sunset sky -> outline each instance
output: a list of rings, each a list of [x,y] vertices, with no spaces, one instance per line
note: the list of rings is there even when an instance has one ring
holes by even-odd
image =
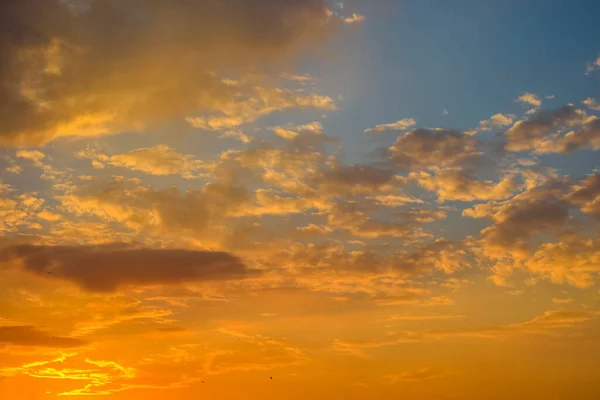
[[[101,397],[113,400],[204,399],[382,399],[446,400],[455,399],[598,399],[600,376],[600,2],[590,0],[72,0],[2,0],[0,8],[0,399],[15,400]]]

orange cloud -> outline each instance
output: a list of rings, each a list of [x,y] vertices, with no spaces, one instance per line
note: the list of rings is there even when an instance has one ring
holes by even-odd
[[[76,155],[80,158],[86,158],[91,159],[95,168],[103,168],[107,165],[126,168],[133,170],[140,171],[153,175],[180,175],[185,178],[190,179],[199,177],[201,173],[207,166],[199,160],[195,160],[193,156],[180,153],[169,147],[164,145],[158,145],[154,147],[136,149],[126,153],[116,154],[111,156],[99,153],[93,148],[87,148]]]
[[[441,201],[453,200],[466,201],[489,200],[501,200],[509,197],[514,193],[518,186],[513,177],[505,177],[500,182],[486,181],[479,180],[474,176],[464,171],[452,169],[445,169],[434,175],[423,172],[419,174],[414,174],[420,186],[429,191],[436,192]]]
[[[81,347],[87,344],[85,341],[80,339],[60,336],[55,336],[31,326],[0,326],[0,344],[16,346],[31,346],[57,348],[68,348]]]

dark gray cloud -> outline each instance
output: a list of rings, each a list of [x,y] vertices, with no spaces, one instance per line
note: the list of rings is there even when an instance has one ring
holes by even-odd
[[[175,284],[193,281],[213,281],[247,278],[247,270],[244,264],[236,257],[228,253],[203,251],[133,248],[126,245],[114,244],[112,245],[86,246],[43,246],[23,245],[7,248],[0,255],[0,260],[9,266],[15,264],[29,272],[55,279],[61,279],[74,282],[86,290],[98,292],[111,292],[124,285],[142,285]]]

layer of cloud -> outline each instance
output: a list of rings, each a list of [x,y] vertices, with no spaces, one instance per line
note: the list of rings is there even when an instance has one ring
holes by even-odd
[[[348,24],[357,23],[364,21],[365,17],[364,16],[359,14],[353,13],[352,16],[343,18],[343,21]]]
[[[588,64],[586,70],[586,74],[591,74],[599,70],[600,70],[600,55],[597,59],[589,63]]]
[[[169,118],[183,117],[203,109],[223,109],[235,95],[235,88],[225,84],[212,73],[215,68],[226,68],[241,71],[259,62],[263,64],[284,61],[300,51],[320,43],[332,27],[325,2],[321,0],[286,1],[274,3],[267,0],[248,2],[244,0],[212,1],[116,1],[90,2],[84,7],[71,7],[69,3],[57,0],[36,0],[26,3],[3,2],[0,11],[2,17],[2,49],[0,118],[3,122],[0,144],[40,144],[61,136],[72,135],[83,136],[140,129]]]
[[[16,267],[41,276],[71,281],[90,291],[107,292],[115,291],[119,286],[134,285],[176,284],[188,281],[207,281],[237,279],[244,279],[247,275],[246,267],[239,259],[229,253],[180,250],[132,248],[122,245],[88,246],[40,246],[22,245],[3,250],[1,255],[5,268]]]
[[[600,243],[594,240],[586,240],[580,237],[575,237],[568,240],[556,243],[547,243],[540,246],[530,259],[525,262],[526,268],[530,271],[557,284],[569,284],[573,286],[583,288],[592,286],[595,282],[596,277],[600,272]]]
[[[589,108],[595,111],[600,111],[600,106],[595,99],[590,97],[583,101],[582,100],[582,104],[586,105]]]
[[[453,169],[446,169],[434,175],[424,172],[412,175],[417,179],[420,186],[427,190],[437,193],[439,200],[444,201],[450,200],[467,201],[490,200],[500,200],[508,198],[514,193],[518,186],[513,177],[506,177],[498,182],[478,180],[475,176],[464,171]]]
[[[305,94],[279,88],[252,87],[248,89],[248,93],[244,96],[238,95],[222,107],[206,116],[188,116],[184,119],[193,127],[205,130],[224,132],[235,131],[243,125],[278,111],[293,109],[337,110],[337,106],[331,97],[320,95],[315,93]]]
[[[0,326],[0,345],[25,346],[56,348],[71,348],[86,346],[86,342],[80,339],[67,337],[57,336],[48,333],[31,326]]]
[[[454,130],[440,129],[418,129],[400,136],[388,150],[393,161],[400,167],[416,169],[422,168],[426,169],[448,167],[463,167],[476,165],[481,161],[482,153],[478,151],[479,142],[474,138]]]
[[[323,133],[323,127],[321,123],[317,121],[312,122],[307,124],[288,127],[279,126],[272,128],[273,132],[278,136],[282,138],[287,140],[291,140],[297,137],[302,133],[310,133],[314,134],[319,135]]]
[[[568,187],[567,183],[560,181],[555,181],[521,193],[506,201],[498,203],[481,204],[463,211],[464,216],[476,218],[490,218],[494,223],[482,231],[482,237],[485,253],[492,258],[503,258],[507,253],[516,258],[528,257],[529,253],[528,240],[541,233],[557,235],[567,228],[569,219],[569,203],[563,199],[563,193]]]
[[[376,125],[375,128],[370,128],[364,131],[367,133],[379,134],[384,132],[393,131],[406,130],[415,125],[416,125],[416,121],[411,118],[405,118],[393,123]]]
[[[557,335],[560,330],[566,330],[595,319],[597,315],[587,312],[561,311],[554,310],[544,312],[544,314],[524,322],[502,325],[457,328],[453,329],[438,329],[408,330],[395,333],[392,337],[378,340],[360,341],[347,341],[337,340],[333,342],[333,347],[336,351],[360,357],[366,357],[366,352],[374,349],[417,342],[446,340],[454,338],[484,339],[493,340],[503,340],[522,335],[544,335],[548,336]],[[412,374],[402,375],[409,379]]]
[[[568,194],[567,193],[566,199],[573,204],[579,207],[583,213],[592,215],[600,219],[600,173],[596,173],[589,175],[573,186]]]
[[[506,132],[506,150],[516,152],[530,151],[549,152],[566,152],[589,146],[594,148],[598,146],[599,137],[598,119],[594,117],[589,118],[583,110],[578,109],[570,104],[551,111],[542,110],[535,113],[530,118],[518,121]],[[579,131],[560,136],[562,132],[577,126],[582,126]]]
[[[201,171],[207,168],[201,161],[195,159],[193,156],[180,153],[169,147],[164,145],[158,145],[154,147],[136,149],[125,153],[110,155],[100,153],[95,149],[89,147],[78,153],[78,157],[83,158],[91,159],[95,168],[103,168],[107,165],[126,168],[137,171],[141,171],[153,175],[180,175],[185,178],[191,179],[199,177]]]
[[[401,382],[413,382],[427,380],[442,377],[447,375],[449,373],[442,371],[440,371],[428,368],[424,368],[418,371],[397,373],[397,374],[386,375],[385,379],[389,381],[390,384],[395,384]]]
[[[465,133],[469,135],[473,135],[480,131],[489,131],[496,128],[499,128],[510,125],[514,122],[515,115],[511,114],[506,114],[498,113],[489,118],[490,119],[480,121],[477,129],[465,132]]]
[[[539,107],[542,103],[540,99],[537,95],[534,94],[529,92],[525,92],[516,99],[517,102],[523,103],[531,105],[535,107]]]

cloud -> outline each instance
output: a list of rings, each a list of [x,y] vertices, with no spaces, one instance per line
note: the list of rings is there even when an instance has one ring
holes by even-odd
[[[416,121],[411,118],[405,118],[393,123],[376,125],[376,127],[365,130],[365,133],[369,133],[378,134],[389,131],[405,130],[415,125],[416,125]]]
[[[399,265],[405,270],[422,271],[442,271],[448,274],[452,274],[470,264],[468,257],[468,244],[465,242],[459,242],[439,239],[434,242],[415,248],[412,253],[408,255],[399,261]],[[445,302],[445,298],[438,298],[441,304]],[[434,298],[431,303],[435,303]]]
[[[499,113],[494,115],[487,120],[480,121],[478,129],[482,131],[488,131],[492,129],[509,125],[513,123],[515,116],[511,114],[503,114]]]
[[[296,228],[296,233],[300,236],[310,238],[327,235],[333,231],[333,229],[327,226],[322,226],[313,224],[309,224],[309,225]]]
[[[434,314],[416,314],[400,314],[394,315],[385,319],[385,322],[396,321],[420,321],[441,320],[445,320],[460,319],[465,317],[462,315],[456,315]]]
[[[320,126],[312,124],[308,126],[302,126],[302,130],[295,128],[284,128],[288,130],[294,130],[297,135],[288,138],[283,146],[265,142],[257,142],[254,146],[241,150],[230,150],[223,153],[213,169],[212,175],[217,181],[228,182],[243,185],[255,184],[281,189],[291,195],[307,197],[314,197],[316,180],[327,167],[328,162],[332,163],[333,157],[327,157],[323,145],[334,140],[320,131]]]
[[[542,315],[520,323],[492,326],[467,327],[452,329],[440,329],[406,330],[381,340],[355,341],[334,340],[333,345],[333,350],[363,358],[367,356],[364,351],[378,348],[425,341],[436,341],[457,338],[461,338],[497,340],[503,340],[522,335],[558,335],[557,330],[568,329],[596,318],[593,313],[583,312],[557,311],[547,311]],[[409,379],[421,376],[418,372],[416,375],[408,374],[399,376]],[[423,377],[429,376],[428,372],[423,372]]]
[[[529,260],[525,262],[526,268],[533,273],[548,279],[552,282],[558,284],[569,284],[573,286],[583,288],[592,286],[595,281],[595,277],[600,271],[600,244],[595,240],[585,240],[584,238],[575,236],[572,239],[556,243],[546,243],[541,245]]]
[[[457,337],[465,337],[487,339],[504,339],[520,335],[532,334],[543,335],[553,335],[557,329],[568,329],[596,318],[592,313],[584,312],[558,311],[554,310],[544,312],[544,314],[524,322],[495,326],[487,326],[440,330],[407,331],[398,337],[399,343],[405,338],[413,338],[422,340],[431,339],[436,340]]]
[[[553,298],[552,301],[555,304],[560,304],[558,305],[565,304],[569,304],[573,302],[574,300],[571,298]]]
[[[597,59],[589,63],[588,64],[586,70],[586,75],[588,75],[600,70],[600,55]]]
[[[112,292],[124,285],[143,285],[178,284],[183,282],[240,279],[247,277],[247,271],[243,263],[236,257],[228,253],[218,252],[138,248],[115,244],[99,246],[43,246],[21,245],[2,250],[2,260],[6,267],[17,266],[28,272],[49,278],[72,281],[87,290],[98,292]]]
[[[417,237],[424,234],[418,228],[419,224],[413,215],[406,215],[398,218],[384,219],[376,219],[369,216],[366,212],[366,210],[355,204],[348,203],[344,204],[337,204],[332,207],[328,215],[328,224],[339,229],[345,230],[357,237],[371,238],[388,237]]]
[[[72,336],[88,336],[100,331],[109,329],[113,327],[117,328],[126,326],[130,327],[142,323],[145,325],[142,332],[149,332],[164,331],[159,328],[171,328],[165,324],[172,321],[173,311],[168,309],[150,305],[144,305],[142,301],[121,295],[111,296],[104,293],[99,293],[97,297],[92,294],[87,294],[87,300],[80,313],[75,312]]]
[[[589,108],[596,111],[600,111],[600,106],[595,99],[590,97],[583,101],[582,100],[582,104],[586,105]]]
[[[205,130],[216,131],[223,131],[234,130],[245,124],[250,123],[275,112],[291,109],[304,109],[337,110],[337,105],[329,96],[325,96],[314,93],[304,94],[280,88],[274,88],[254,87],[244,96],[232,100],[207,116],[186,117],[185,120],[193,127]]]
[[[208,375],[219,375],[239,371],[266,371],[279,368],[302,365],[309,361],[303,350],[297,347],[287,339],[271,337],[258,334],[250,334],[240,329],[239,325],[234,322],[220,327],[216,330],[225,338],[232,339],[241,344],[242,348],[236,345],[236,350],[221,350],[208,354],[204,369]]]
[[[508,254],[517,259],[526,257],[530,254],[527,241],[536,235],[543,233],[548,234],[558,234],[567,228],[569,219],[569,203],[563,199],[563,194],[568,186],[564,181],[554,181],[519,194],[510,199],[503,202],[477,205],[472,208],[463,211],[463,216],[478,218],[492,218],[493,224],[482,230],[482,236],[485,254],[493,258],[501,258]]]
[[[320,43],[333,28],[324,0],[281,1],[259,0],[249,3],[245,0],[230,0],[225,2],[199,1],[115,1],[91,2],[85,7],[76,8],[61,0],[34,0],[27,3],[2,3],[0,13],[3,17],[1,38],[3,52],[0,81],[0,118],[3,122],[0,143],[27,145],[44,143],[57,137],[70,135],[85,136],[142,129],[165,119],[182,117],[203,109],[222,109],[235,95],[235,89],[221,81],[212,71],[221,68],[239,72],[256,64],[276,64]]]
[[[369,193],[373,191],[388,191],[398,186],[399,182],[396,178],[396,174],[391,170],[374,166],[361,164],[343,165],[336,164],[329,169],[322,172],[322,175],[316,179],[317,184],[322,185],[323,192],[339,195],[347,195],[351,193]]]
[[[63,217],[59,214],[54,213],[47,211],[43,211],[39,213],[38,212],[37,217],[44,220],[53,222],[59,220]]]
[[[250,206],[250,196],[246,190],[236,186],[213,183],[206,184],[200,189],[195,189],[182,192],[175,188],[155,189],[142,186],[137,179],[120,179],[114,178],[74,188],[58,198],[66,211],[77,216],[93,215],[107,222],[117,222],[128,228],[148,234],[188,234],[197,236],[222,223],[224,218],[238,213],[244,216],[244,210]]]
[[[534,106],[537,107],[541,106],[542,103],[540,99],[537,95],[527,92],[525,92],[516,99],[515,101],[522,103],[529,104]]]
[[[514,193],[518,186],[512,177],[504,177],[500,182],[486,181],[479,180],[471,174],[464,171],[453,169],[445,169],[434,175],[424,172],[412,175],[417,179],[420,186],[427,190],[437,193],[439,200],[444,201],[454,200],[463,201],[500,200],[508,198]]]
[[[544,146],[549,146],[550,150],[545,152],[552,152],[553,145],[552,141],[556,139],[562,131],[568,128],[586,123],[588,118],[585,112],[576,108],[570,104],[551,111],[538,111],[531,118],[518,121],[509,129],[505,133],[506,142],[505,146],[506,150],[514,152],[531,151],[539,151],[544,152]],[[593,139],[597,124],[592,120],[583,131],[580,135],[584,136],[584,141],[588,141],[590,135]],[[574,135],[578,137],[564,138],[559,139],[562,141],[572,142],[576,145],[580,141],[579,136]],[[580,142],[578,146],[582,146]]]
[[[589,118],[583,126],[575,131],[571,131],[560,137],[549,140],[540,145],[538,152],[543,153],[570,153],[576,151],[589,149],[594,151],[600,149],[600,119],[594,116]]]
[[[390,384],[395,384],[401,382],[413,382],[427,380],[442,377],[449,374],[446,372],[440,371],[428,368],[424,368],[420,370],[412,372],[405,372],[396,374],[386,375],[385,379],[389,381]]]
[[[293,272],[297,285],[316,291],[323,291],[333,293],[361,293],[373,296],[369,301],[378,306],[388,306],[402,304],[425,306],[438,306],[452,304],[452,300],[444,296],[422,298],[430,292],[407,284],[402,280],[397,280],[398,286],[388,286],[383,282],[389,279],[393,280],[430,274],[435,271],[450,273],[460,270],[469,264],[466,247],[462,243],[442,240],[417,247],[411,252],[401,251],[382,253],[366,246],[358,250],[346,250],[344,244],[338,241],[329,240],[324,242],[307,244],[295,243],[287,249],[278,250],[269,257],[268,264],[285,266],[285,269]]]
[[[317,121],[312,122],[307,124],[288,127],[277,126],[271,129],[276,135],[282,138],[287,140],[291,140],[297,137],[302,133],[305,133],[319,135],[323,134],[323,127],[321,123]]]
[[[290,80],[298,82],[307,82],[316,80],[315,78],[308,74],[299,75],[295,74],[287,73],[281,73],[279,76],[284,79]]]
[[[422,204],[425,202],[418,198],[401,195],[395,195],[389,194],[391,195],[381,195],[370,197],[367,199],[376,201],[382,205],[388,207],[397,207],[402,206],[409,203]]]
[[[7,187],[0,184],[0,234],[4,234],[8,232],[15,232],[33,230],[37,232],[41,227],[36,217],[41,210],[45,200],[40,198],[39,194],[34,192],[30,193],[26,193],[18,195]]]
[[[600,219],[600,173],[595,173],[587,176],[571,188],[570,192],[566,195],[566,199],[571,203],[579,207],[583,213],[592,215]]]
[[[46,155],[39,151],[31,150],[33,151],[25,150],[21,150],[17,151],[16,156],[18,158],[30,160],[33,164],[40,167],[43,166],[42,161],[45,157],[45,156]]]
[[[138,372],[136,368],[124,366],[115,361],[99,360],[94,360],[84,357],[77,353],[62,353],[53,359],[28,363],[16,368],[7,368],[2,372],[6,372],[12,376],[19,375],[40,379],[50,379],[68,381],[76,385],[80,383],[86,386],[76,389],[70,387],[68,391],[56,393],[60,396],[108,395],[134,388],[169,388],[156,385],[148,385],[129,383],[138,378]]]
[[[478,164],[482,158],[482,154],[477,149],[479,142],[474,138],[454,130],[440,129],[416,129],[399,137],[388,150],[392,160],[400,167],[416,169],[425,169],[449,167],[466,167]]]
[[[227,130],[219,137],[222,138],[232,138],[240,141],[245,144],[247,144],[251,142],[251,141],[250,137],[249,137],[241,131],[236,129],[231,129],[233,130]]]
[[[343,18],[343,21],[348,24],[351,24],[360,22],[364,21],[365,17],[364,16],[359,14],[353,13],[351,17],[349,17]]]
[[[116,154],[111,156],[99,153],[96,149],[88,147],[76,155],[80,158],[87,158],[93,160],[95,168],[103,168],[107,164],[116,167],[121,167],[154,175],[164,176],[169,175],[180,175],[185,178],[190,179],[199,177],[200,173],[206,166],[201,161],[195,160],[193,156],[180,153],[165,145],[158,145],[154,147],[136,149],[126,153]]]
[[[0,345],[29,346],[55,348],[71,348],[86,346],[86,342],[80,339],[67,337],[55,336],[31,326],[0,326]]]

